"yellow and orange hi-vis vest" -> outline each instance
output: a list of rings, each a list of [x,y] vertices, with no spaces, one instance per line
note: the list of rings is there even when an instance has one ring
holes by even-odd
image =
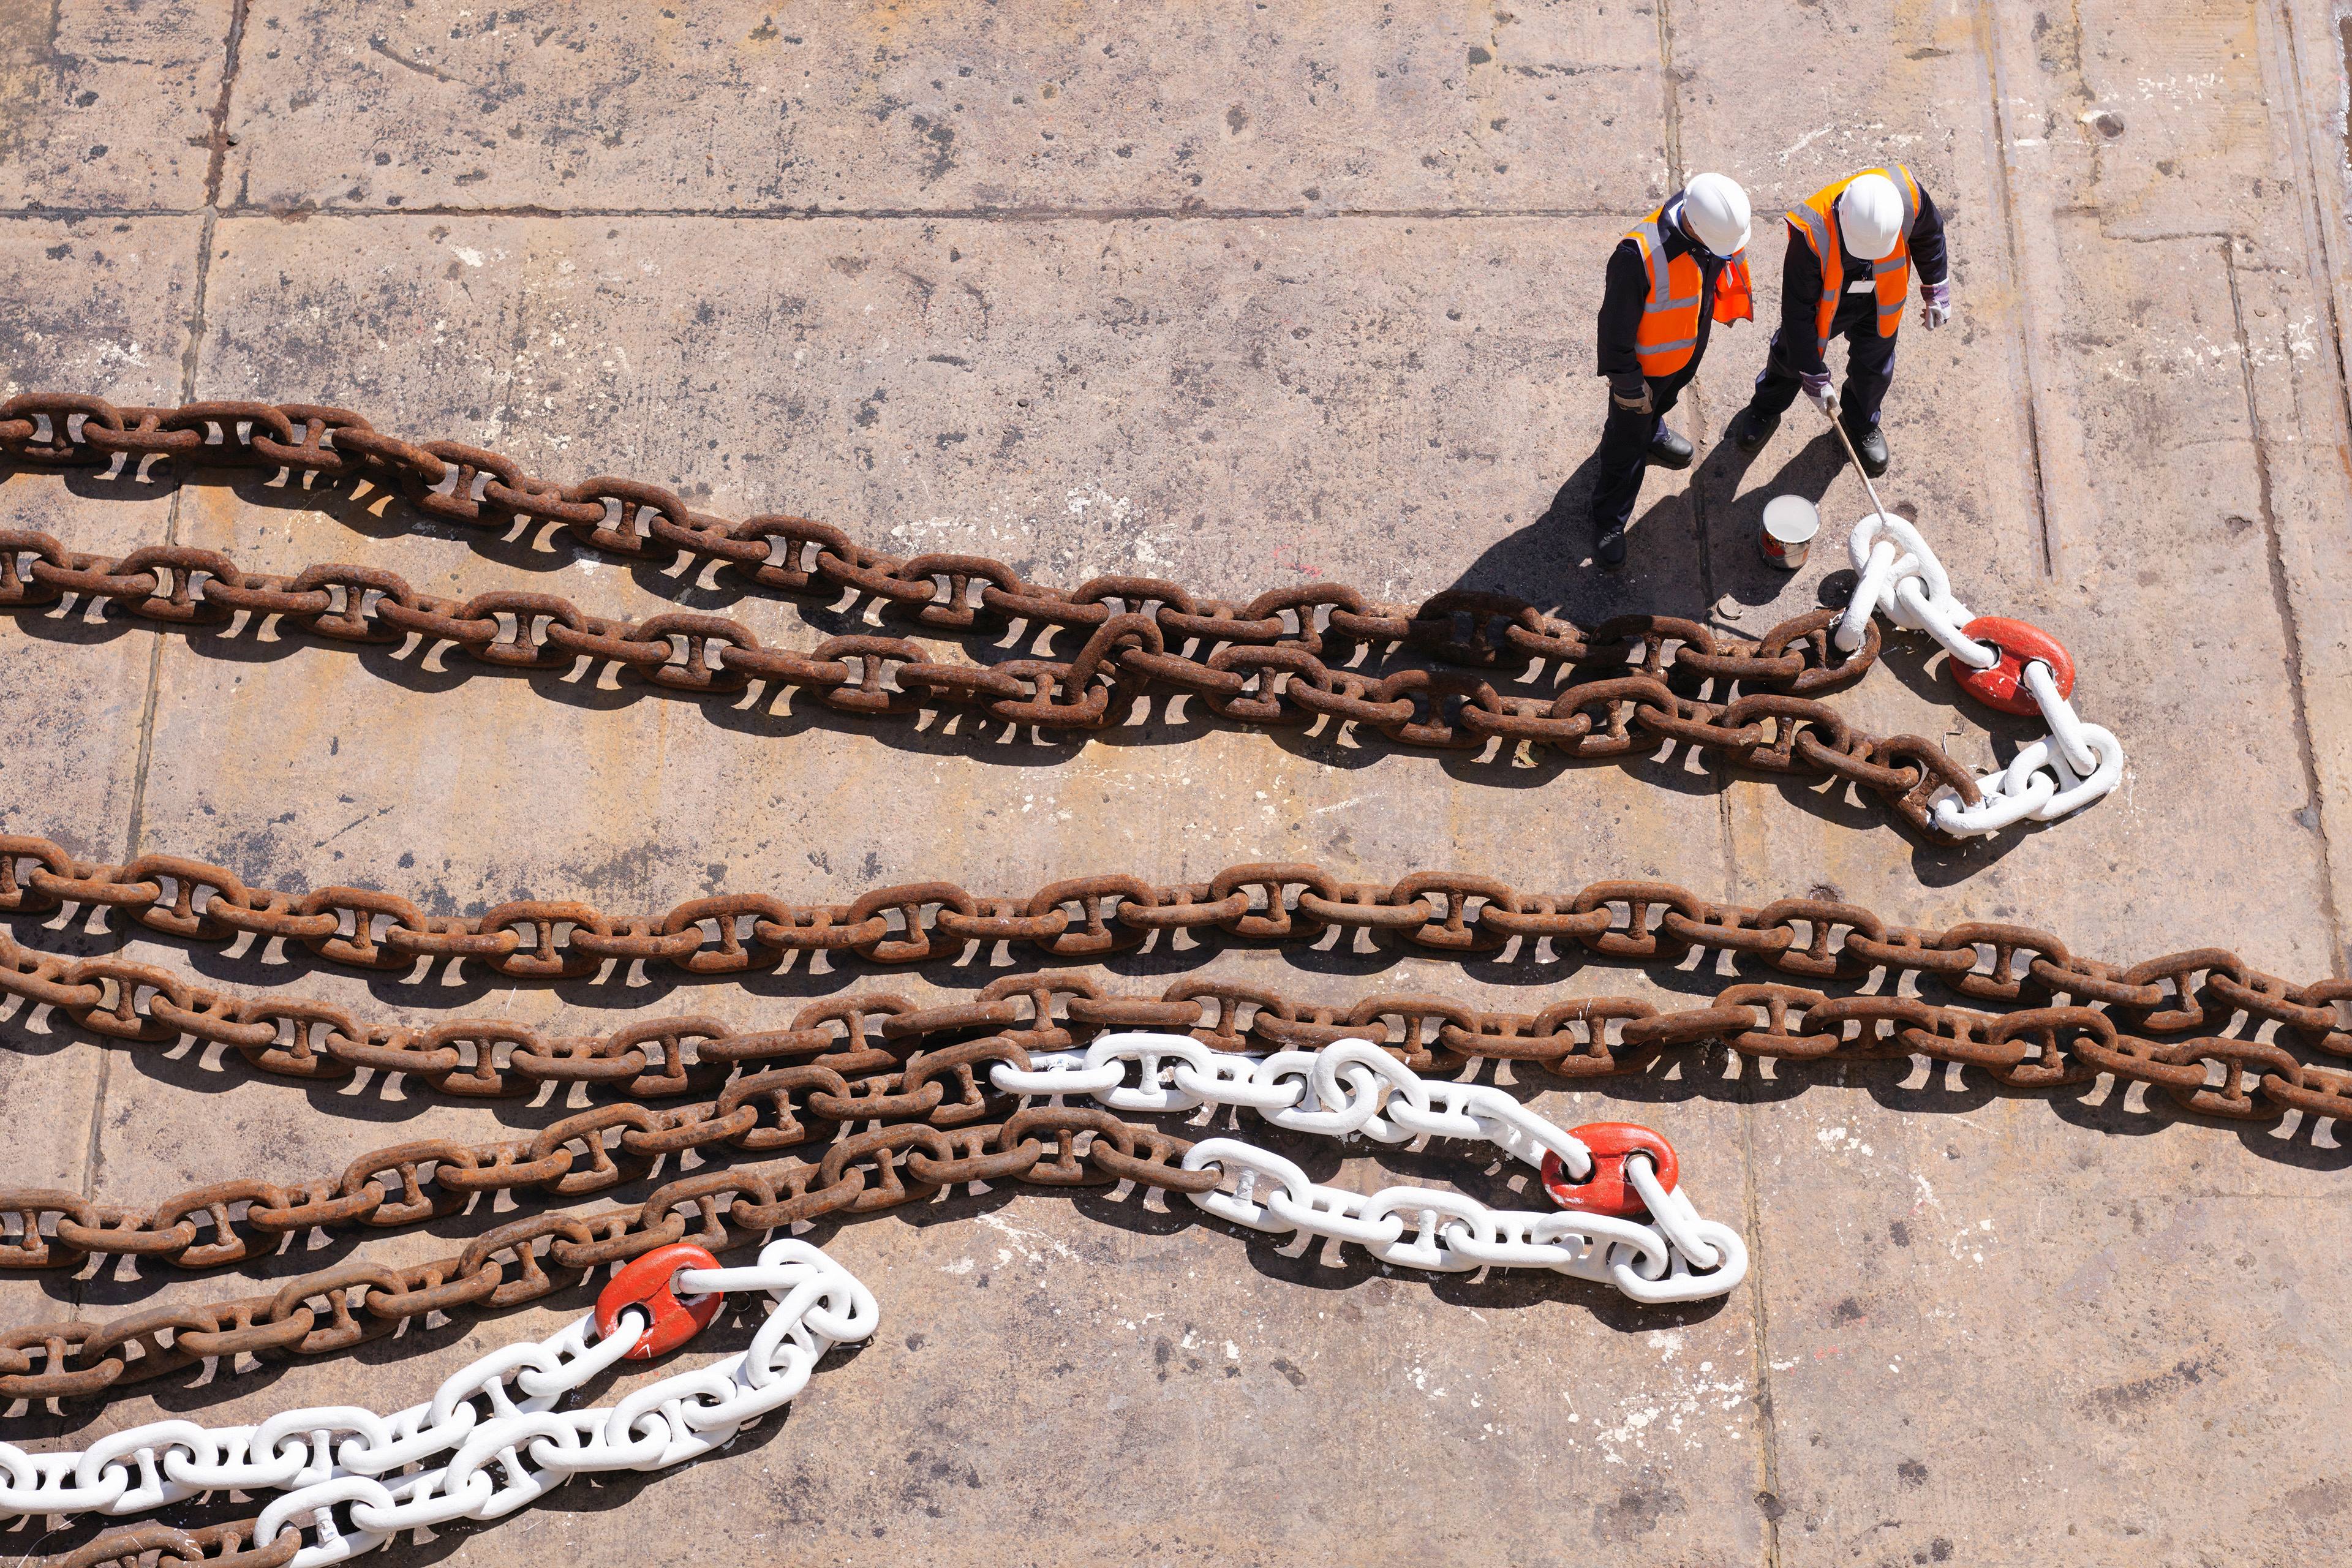
[[[1665,251],[1662,205],[1626,236],[1639,245],[1650,283],[1637,332],[1637,358],[1645,377],[1667,377],[1688,364],[1697,342],[1703,272],[1698,261],[1688,250],[1660,264]],[[1744,249],[1727,260],[1717,276],[1712,315],[1716,321],[1727,322],[1753,318],[1752,286]]]
[[[1904,312],[1910,276],[1909,237],[1920,204],[1918,185],[1907,167],[1899,164],[1864,170],[1822,189],[1788,215],[1788,223],[1812,248],[1820,264],[1823,286],[1816,311],[1817,350],[1825,355],[1834,316],[1843,291],[1843,250],[1836,210],[1837,199],[1853,181],[1874,173],[1893,182],[1905,203],[1901,228],[1895,251],[1874,265],[1878,334],[1885,339],[1895,337]]]

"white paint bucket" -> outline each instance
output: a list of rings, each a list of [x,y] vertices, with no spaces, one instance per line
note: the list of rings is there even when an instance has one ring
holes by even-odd
[[[1811,543],[1821,530],[1819,515],[1816,506],[1800,495],[1789,494],[1772,498],[1764,508],[1759,536],[1760,551],[1766,562],[1791,572],[1804,566]]]

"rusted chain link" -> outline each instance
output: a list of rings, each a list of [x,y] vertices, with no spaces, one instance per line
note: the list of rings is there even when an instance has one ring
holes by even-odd
[[[1751,908],[1714,902],[1674,883],[1603,880],[1568,893],[1526,893],[1496,879],[1450,871],[1418,871],[1390,884],[1348,882],[1312,864],[1252,864],[1228,868],[1202,882],[1162,885],[1118,872],[1055,881],[1026,896],[977,896],[950,880],[929,880],[873,890],[847,905],[800,904],[769,894],[729,893],[688,901],[659,914],[613,915],[580,900],[517,900],[474,916],[425,916],[408,900],[379,890],[331,886],[303,893],[251,889],[227,868],[177,856],[145,855],[121,866],[80,860],[47,837],[0,835],[0,915],[42,915],[66,905],[102,906],[154,932],[199,943],[282,939],[339,966],[407,971],[422,961],[480,963],[511,980],[575,979],[639,960],[705,977],[776,969],[793,952],[848,953],[884,966],[955,960],[974,944],[1025,945],[1048,960],[1087,961],[1210,930],[1249,942],[1310,947],[1325,941],[1393,942],[1427,954],[1483,958],[1547,941],[1616,959],[1668,960],[1696,948],[1738,952],[1804,977],[1877,967],[1969,975],[1988,942],[2032,952],[2055,973],[2080,970],[2059,938],[2023,925],[1971,923],[1940,932],[1897,925],[1860,906],[1808,897]],[[1960,982],[1962,994],[1999,1000],[2015,974]],[[2288,982],[2261,977],[2282,996],[2297,990]],[[2252,975],[2238,959],[2222,955],[2234,974]]]
[[[404,1267],[359,1259],[289,1281],[270,1294],[136,1312],[102,1323],[71,1321],[0,1331],[0,1399],[111,1397],[137,1384],[218,1357],[225,1375],[238,1357],[328,1354],[395,1331],[413,1318],[506,1308],[547,1295],[597,1268],[682,1239],[721,1252],[802,1221],[890,1209],[961,1184],[1017,1180],[1055,1187],[1129,1182],[1175,1191],[1205,1191],[1222,1178],[1216,1172],[1181,1169],[1190,1142],[1099,1109],[1049,1105],[1028,1108],[1000,1122],[944,1127],[926,1121],[878,1125],[834,1141],[821,1158],[694,1173],[664,1184],[642,1204],[588,1214],[558,1212],[530,1215],[489,1230],[457,1255]],[[306,1228],[327,1222],[337,1203],[306,1189],[281,1189],[287,1204],[265,1208],[260,1227]],[[436,1205],[417,1168],[442,1157],[394,1149],[374,1158],[401,1188],[400,1205]],[[434,1185],[451,1188],[467,1179],[461,1155],[436,1167]],[[390,1189],[374,1183],[358,1200],[380,1222]]]
[[[323,563],[289,577],[244,572],[225,553],[176,546],[147,546],[118,559],[66,551],[48,534],[0,530],[0,609],[21,613],[72,593],[119,603],[128,613],[192,635],[247,613],[343,646],[445,640],[484,667],[568,672],[581,659],[614,667],[665,690],[737,705],[752,684],[810,689],[828,707],[860,716],[912,718],[928,709],[966,708],[1009,725],[1087,731],[1118,724],[1145,689],[1155,685],[1197,695],[1213,712],[1239,722],[1276,728],[1360,724],[1406,746],[1478,753],[1499,737],[1506,757],[1524,742],[1579,760],[1648,759],[1668,743],[1690,744],[1731,767],[1848,782],[1871,794],[1926,838],[1956,845],[1933,821],[1933,804],[1947,788],[1971,804],[1979,797],[1972,773],[1921,736],[1873,737],[1817,700],[1767,690],[1712,702],[1672,689],[1667,671],[1689,667],[1693,640],[1714,636],[1697,624],[1654,617],[1628,673],[1576,681],[1536,696],[1513,695],[1482,676],[1407,668],[1381,679],[1331,667],[1303,646],[1223,647],[1202,661],[1170,653],[1155,620],[1131,612],[1107,619],[1072,660],[1017,659],[985,665],[935,660],[910,639],[860,635],[828,638],[806,653],[761,646],[750,628],[728,617],[669,611],[635,622],[595,616],[557,595],[496,591],[462,602],[418,594],[389,570]],[[1782,628],[1820,646],[1836,613],[1822,609]]]
[[[761,1036],[737,1035],[707,1019],[656,1020],[619,1033],[701,1034],[730,1063],[746,1041],[821,1054],[816,1060],[737,1076],[714,1098],[662,1110],[625,1102],[577,1112],[526,1138],[475,1145],[447,1139],[404,1142],[361,1156],[337,1175],[289,1184],[239,1177],[191,1189],[147,1210],[101,1205],[59,1190],[0,1190],[0,1270],[76,1269],[91,1256],[128,1254],[191,1268],[223,1267],[279,1251],[288,1234],[325,1228],[404,1226],[456,1213],[485,1194],[571,1199],[644,1178],[659,1162],[720,1149],[760,1154],[829,1139],[844,1127],[915,1122],[947,1132],[999,1114],[1004,1097],[989,1088],[992,1063],[1030,1072],[1030,1052],[1070,1049],[1083,1031],[1055,1020],[1055,1000],[1100,1028],[1187,1028],[1214,1048],[1311,1048],[1349,1036],[1384,1045],[1415,1071],[1481,1057],[1528,1061],[1572,1082],[1641,1067],[1672,1046],[1715,1040],[1743,1055],[1808,1060],[1918,1057],[1976,1067],[2011,1088],[2044,1089],[2082,1082],[2102,1071],[2161,1088],[2189,1111],[2232,1119],[2274,1118],[2291,1110],[2352,1121],[2352,1072],[2306,1066],[2281,1045],[2207,1036],[2162,1043],[2119,1030],[2116,1017],[2147,1019],[2156,1010],[2047,1005],[1999,1015],[1900,995],[1832,995],[1782,984],[1735,984],[1705,1005],[1668,1013],[1631,998],[1599,996],[1560,1002],[1534,1017],[1471,1010],[1432,997],[1378,997],[1306,1019],[1265,1016],[1299,1008],[1276,997],[1219,988],[1216,1026],[1201,1026],[1210,999],[1181,984],[1160,999],[1104,997],[1095,987],[1012,980],[970,1004],[912,1011],[898,998],[827,1006],[827,1019],[880,1017],[880,1045],[816,1028]],[[488,1052],[490,1041],[536,1040],[510,1024],[474,1022],[453,1026],[474,1042],[478,1061],[460,1092],[482,1092],[505,1076]],[[2200,953],[2168,973],[2205,976],[2169,1000],[2210,1001],[2210,987],[2234,983]],[[128,992],[150,982],[117,972],[112,982]]]
[[[26,1561],[27,1568],[283,1568],[303,1546],[306,1538],[299,1531],[285,1532],[267,1547],[248,1547],[259,1521],[257,1517],[187,1530],[150,1522],[108,1531],[79,1548],[62,1553]]]
[[[1803,943],[1741,945],[1759,926],[1676,920],[1670,903],[1643,900],[1601,950],[1622,962],[1678,968],[1695,946],[1726,949],[1816,983],[1739,982],[1700,1005],[1668,1011],[1631,996],[1562,998],[1531,1015],[1475,1008],[1438,995],[1382,994],[1345,1005],[1304,1003],[1265,988],[1202,979],[1173,982],[1157,995],[1113,995],[1083,976],[1009,975],[989,984],[970,1002],[921,1008],[893,994],[860,994],[806,1005],[785,1029],[745,1031],[704,1016],[652,1017],[599,1035],[551,1038],[512,1020],[461,1019],[417,1029],[356,1022],[348,1012],[316,1001],[235,997],[156,967],[110,958],[70,960],[26,949],[0,933],[0,993],[54,1006],[93,1034],[128,1042],[173,1045],[184,1036],[230,1047],[259,1071],[319,1080],[365,1069],[406,1074],[453,1098],[532,1095],[542,1084],[595,1083],[636,1102],[774,1080],[765,1066],[804,1058],[793,1070],[846,1077],[913,1069],[944,1038],[982,1061],[991,1040],[1036,1051],[1072,1049],[1108,1029],[1179,1030],[1229,1052],[1313,1049],[1350,1036],[1387,1047],[1417,1071],[1455,1069],[1474,1058],[1515,1060],[1575,1082],[1640,1069],[1669,1047],[1708,1040],[1745,1055],[1808,1060],[1921,1056],[1982,1068],[2010,1088],[2078,1084],[2102,1070],[2163,1088],[2187,1110],[2236,1120],[2352,1113],[2352,1073],[2303,1061],[2281,1044],[2221,1035],[2241,1016],[2309,1051],[2352,1057],[2352,1037],[2337,1005],[2352,997],[2352,980],[2298,984],[2252,969],[2223,949],[2200,949],[2124,967],[2072,956],[2053,936],[2021,926],[1970,923],[1937,934],[1885,926],[1858,907],[1814,902],[1760,929],[1804,928]],[[975,1093],[966,1061],[953,1080],[965,1106]],[[926,1079],[891,1094],[944,1095]],[[1976,1007],[1935,1003],[1932,990],[1967,997]],[[735,1115],[741,1100],[722,1099],[720,1115]]]
[[[1630,643],[1661,636],[1689,645],[1685,670],[1801,696],[1851,684],[1877,658],[1874,640],[1850,655],[1831,653],[1807,616],[1786,623],[1756,642],[1678,619],[1629,615],[1590,632],[1511,595],[1448,590],[1415,606],[1375,603],[1345,584],[1317,584],[1276,590],[1242,605],[1199,595],[1176,583],[1137,576],[1098,577],[1073,590],[1026,582],[1006,563],[977,555],[929,554],[900,560],[856,544],[838,528],[796,516],[765,515],[740,522],[692,511],[682,496],[645,481],[603,476],[568,486],[528,476],[509,458],[456,442],[411,443],[377,432],[354,411],[309,405],[207,401],[168,409],[120,406],[79,395],[25,394],[0,403],[0,456],[47,468],[87,467],[160,454],[177,465],[279,471],[381,482],[426,519],[504,533],[520,521],[559,523],[582,548],[640,561],[667,551],[772,592],[830,601],[854,592],[935,633],[995,631],[1019,621],[1092,633],[1118,616],[1112,605],[1150,606],[1163,646],[1246,647],[1406,646],[1442,664],[1509,669],[1541,659],[1566,666],[1616,660]]]
[[[1009,724],[1087,731],[1118,723],[1149,685],[1189,693],[1228,720],[1274,727],[1364,725],[1405,746],[1476,752],[1498,739],[1507,756],[1524,742],[1580,759],[1638,758],[1685,742],[1738,768],[1843,781],[1874,795],[1924,837],[1956,844],[1934,822],[1934,802],[1948,789],[1971,806],[1980,797],[1970,772],[1926,738],[1869,736],[1815,698],[1857,679],[1876,657],[1875,638],[1849,657],[1831,647],[1835,612],[1822,610],[1783,623],[1756,643],[1675,616],[1622,616],[1589,632],[1507,596],[1448,591],[1414,608],[1374,604],[1341,584],[1284,588],[1237,606],[1158,579],[1106,576],[1068,591],[1023,582],[1005,563],[970,555],[878,556],[826,525],[783,516],[731,522],[689,511],[678,496],[639,481],[604,478],[563,488],[526,477],[508,458],[449,442],[415,446],[376,433],[351,411],[300,405],[204,403],[173,410],[124,408],[70,395],[26,395],[0,405],[0,452],[26,462],[71,466],[159,453],[182,462],[383,479],[430,517],[504,529],[520,517],[562,523],[591,547],[635,558],[663,549],[712,560],[763,586],[830,597],[851,588],[895,607],[928,631],[959,633],[1022,619],[1087,634],[1075,659],[941,662],[905,637],[831,637],[806,654],[761,647],[752,631],[730,618],[673,611],[634,622],[593,616],[559,595],[497,592],[462,602],[420,595],[394,573],[326,563],[290,577],[244,573],[226,554],[178,546],[152,546],[117,559],[68,552],[45,533],[0,532],[0,608],[26,610],[74,593],[190,632],[248,616],[346,644],[446,641],[491,668],[570,670],[583,657],[671,691],[737,700],[748,686],[808,688],[829,708],[872,717],[963,707]],[[1549,687],[1412,668],[1380,679],[1350,666],[1354,653],[1399,647],[1471,670],[1550,670]],[[1717,701],[1674,689],[1673,679],[1712,684]]]
[[[911,1055],[902,1070],[850,1078],[830,1068],[808,1064],[747,1075],[716,1099],[658,1110],[627,1104],[600,1107],[560,1120],[530,1137],[475,1144],[446,1139],[407,1142],[362,1154],[339,1174],[289,1184],[236,1178],[199,1185],[147,1209],[105,1205],[48,1189],[0,1189],[0,1271],[75,1269],[93,1256],[135,1256],[189,1269],[225,1267],[279,1252],[287,1237],[316,1230],[398,1228],[454,1215],[480,1199],[483,1213],[497,1212],[503,1197],[571,1200],[643,1179],[658,1164],[694,1152],[709,1166],[716,1151],[767,1154],[813,1142],[832,1143],[842,1127],[906,1123],[949,1131],[982,1121],[1006,1098],[988,1087],[988,1066],[998,1062],[1029,1072],[1030,1054],[1009,1037],[999,1035]]]

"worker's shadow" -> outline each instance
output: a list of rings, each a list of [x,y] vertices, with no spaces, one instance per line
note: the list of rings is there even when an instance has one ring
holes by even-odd
[[[1540,610],[1582,623],[1602,618],[1623,607],[1611,592],[1622,589],[1622,575],[1601,572],[1592,559],[1593,536],[1589,519],[1590,501],[1598,467],[1597,451],[1566,479],[1549,505],[1525,526],[1493,542],[1461,572],[1451,587],[1455,591],[1507,594],[1532,602]]]
[[[1659,488],[1662,478],[1673,482],[1627,529],[1628,560],[1623,569],[1613,572],[1601,569],[1593,557],[1594,534],[1589,510],[1598,467],[1596,452],[1560,482],[1548,506],[1527,525],[1494,542],[1461,571],[1452,587],[1456,591],[1505,594],[1527,600],[1544,612],[1589,626],[1626,613],[1703,615],[1704,595],[1696,569],[1696,514],[1685,476],[1657,469],[1648,477],[1647,488]]]
[[[1533,601],[1541,609],[1589,626],[1619,613],[1649,613],[1706,618],[1715,600],[1727,594],[1742,604],[1769,603],[1787,584],[1786,575],[1765,565],[1757,551],[1714,547],[1727,542],[1756,537],[1765,502],[1777,494],[1797,493],[1818,504],[1844,460],[1833,436],[1825,432],[1800,449],[1765,485],[1741,490],[1754,457],[1719,437],[1688,476],[1660,468],[1648,474],[1644,486],[1664,491],[1628,526],[1628,558],[1623,571],[1604,572],[1593,559],[1590,504],[1597,469],[1597,453],[1570,473],[1533,522],[1490,545],[1459,574],[1454,589],[1512,594]],[[1709,556],[1706,581],[1698,563]]]
[[[1597,451],[1560,482],[1549,504],[1528,525],[1495,542],[1464,569],[1453,585],[1455,590],[1507,594],[1534,603],[1538,609],[1589,627],[1622,613],[1703,616],[1705,595],[1696,567],[1696,514],[1685,475],[1658,468],[1647,476],[1644,488],[1666,490],[1628,525],[1628,561],[1620,571],[1603,570],[1594,559],[1591,504],[1598,467]]]
[[[1813,438],[1800,447],[1764,483],[1741,487],[1757,455],[1744,453],[1729,441],[1722,441],[1699,468],[1695,488],[1701,489],[1710,538],[1713,585],[1717,594],[1745,605],[1770,604],[1788,589],[1790,574],[1768,563],[1751,542],[1760,539],[1764,509],[1776,497],[1796,494],[1817,507],[1847,461],[1838,437],[1824,426]]]

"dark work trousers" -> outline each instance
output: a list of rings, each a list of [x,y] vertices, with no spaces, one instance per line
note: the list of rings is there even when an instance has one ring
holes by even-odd
[[[1838,399],[1841,417],[1850,434],[1857,437],[1877,425],[1884,398],[1891,384],[1897,339],[1878,336],[1876,295],[1854,293],[1846,295],[1832,321],[1832,336],[1844,338],[1847,347],[1846,376]],[[1764,369],[1758,376],[1750,405],[1761,416],[1777,416],[1790,408],[1802,388],[1798,372],[1788,367],[1781,353],[1781,332],[1776,330]]]
[[[1612,397],[1608,400],[1606,420],[1598,451],[1589,514],[1596,533],[1624,529],[1632,516],[1644,476],[1648,447],[1696,369],[1694,363],[1664,378],[1647,380],[1654,412],[1646,415],[1619,406]]]

